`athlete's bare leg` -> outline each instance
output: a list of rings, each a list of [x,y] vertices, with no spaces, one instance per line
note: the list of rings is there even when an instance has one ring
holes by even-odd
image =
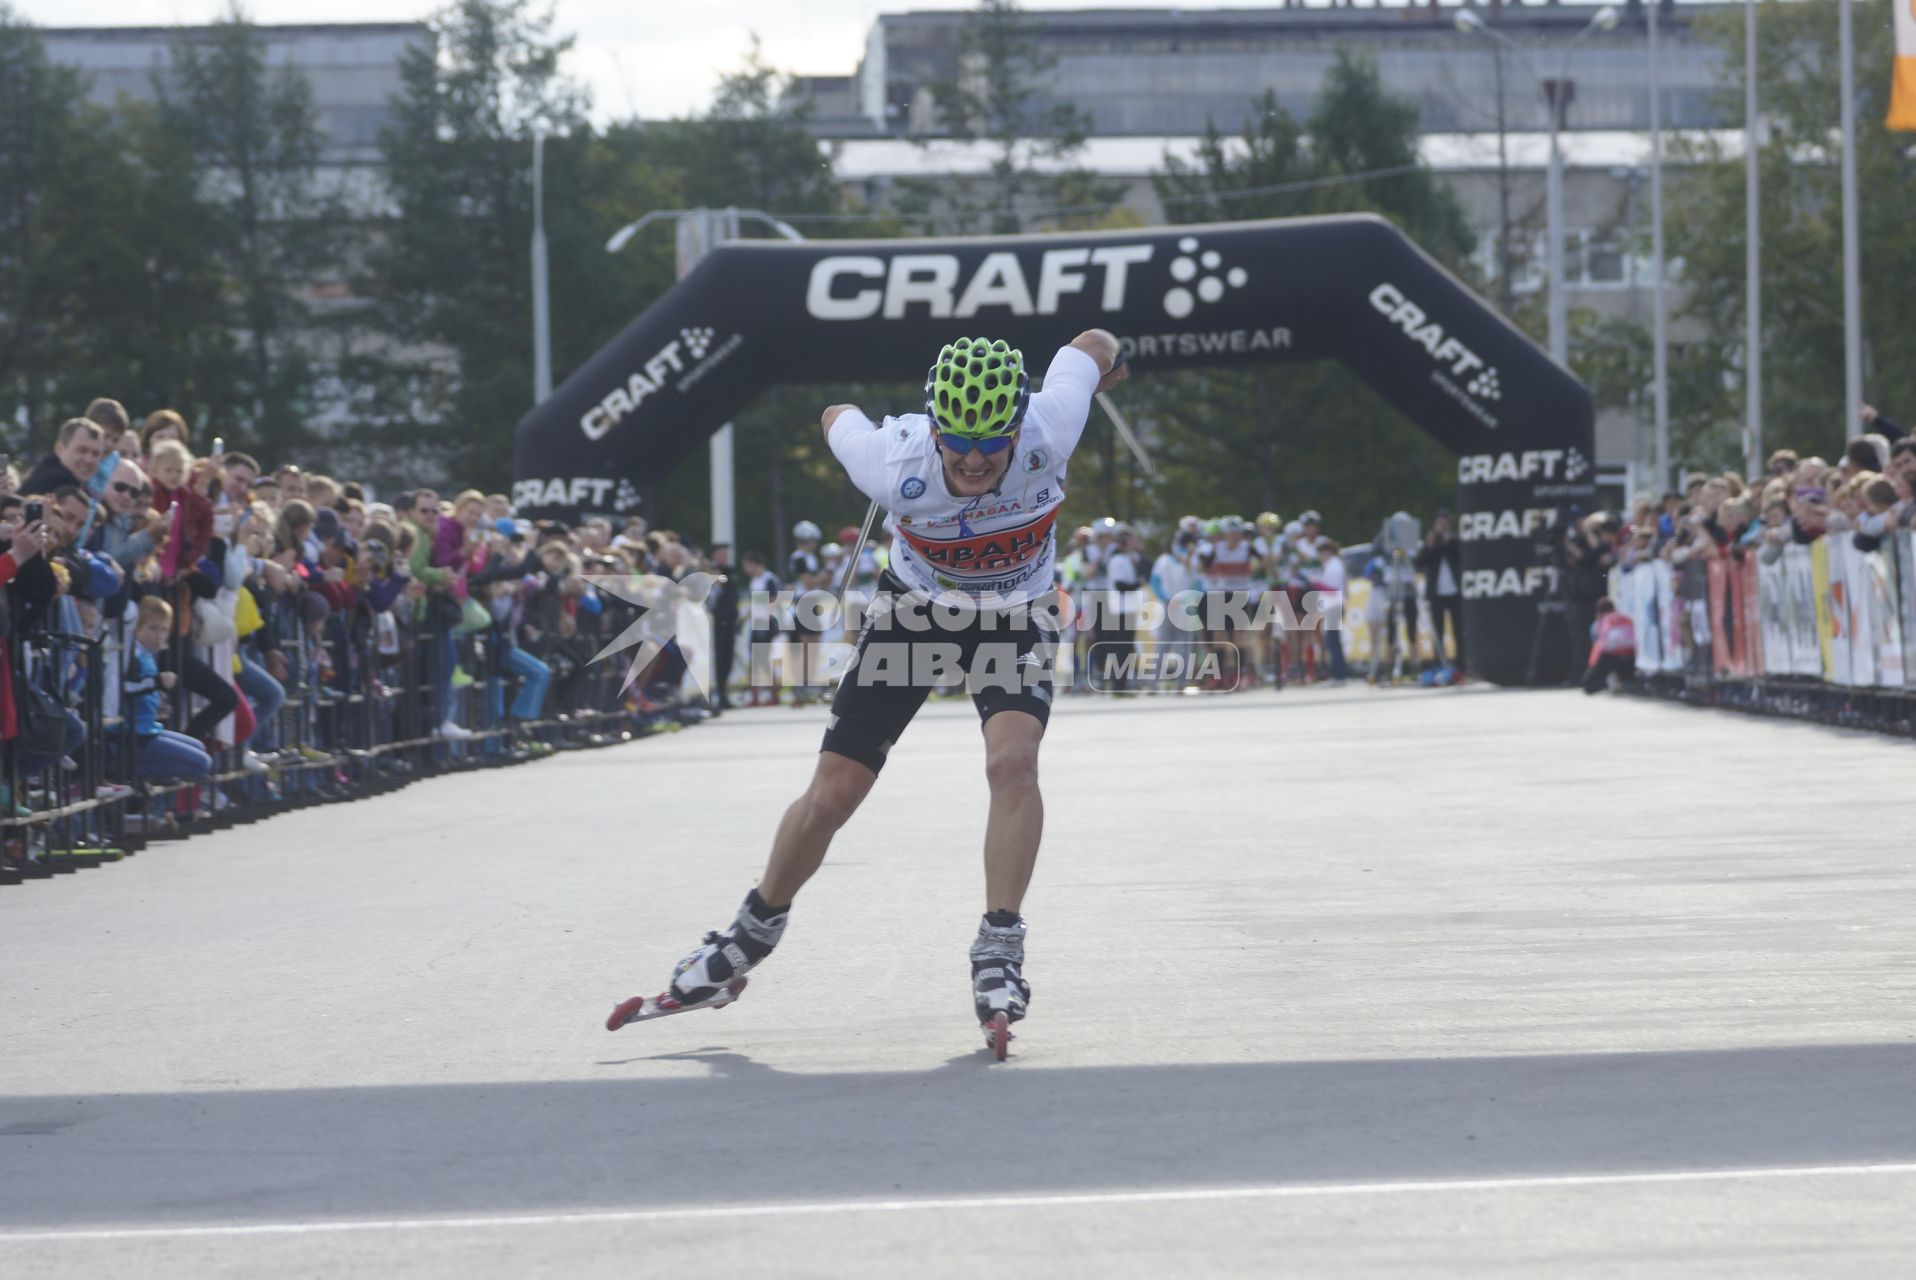
[[[1045,726],[1035,717],[1023,711],[1005,710],[992,715],[982,726],[986,745],[986,774],[991,797],[984,849],[987,911],[1019,911],[1033,872],[1043,829],[1043,804],[1038,781],[1038,753]]]
[[[875,783],[876,774],[868,767],[836,752],[820,751],[813,778],[806,791],[789,806],[777,830],[769,859],[757,891],[766,904],[788,905],[822,863],[834,834],[855,812]]]

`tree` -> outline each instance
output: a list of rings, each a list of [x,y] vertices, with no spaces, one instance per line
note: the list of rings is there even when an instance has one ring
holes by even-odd
[[[335,268],[344,249],[341,202],[322,188],[318,177],[323,141],[309,81],[289,68],[269,72],[258,33],[243,11],[235,6],[201,38],[182,35],[173,44],[169,77],[157,78],[159,122],[202,196],[203,229],[232,291],[231,318],[226,327],[237,336],[244,361],[234,394],[256,445],[277,452],[306,437],[314,370],[303,332],[315,323],[306,298],[315,281]]]
[[[1393,97],[1384,89],[1375,60],[1340,49],[1316,100],[1308,126],[1312,157],[1322,178],[1347,178],[1347,184],[1326,183],[1315,191],[1318,213],[1372,211],[1385,215],[1452,271],[1462,270],[1476,240],[1456,195],[1421,161],[1419,111],[1413,99]]]
[[[7,406],[37,418],[50,415],[49,391],[59,333],[53,315],[59,304],[61,263],[50,251],[64,203],[74,193],[67,147],[78,137],[84,87],[75,72],[51,66],[37,32],[0,5],[0,378],[4,378]]]
[[[1838,7],[1832,0],[1763,4],[1759,17],[1758,80],[1771,132],[1760,154],[1763,389],[1767,444],[1832,456],[1858,428],[1843,405]],[[1666,232],[1671,261],[1680,265],[1681,319],[1701,331],[1699,338],[1673,353],[1671,386],[1672,452],[1677,465],[1718,468],[1737,462],[1737,429],[1744,416],[1742,367],[1745,347],[1744,160],[1713,139],[1677,138],[1670,144],[1677,171],[1669,183]],[[1856,0],[1857,152],[1866,397],[1896,417],[1916,415],[1916,295],[1903,283],[1916,274],[1916,168],[1908,153],[1909,137],[1882,128],[1892,51],[1888,7],[1879,0]],[[1741,10],[1694,16],[1698,29],[1724,49],[1720,91],[1726,113],[1740,118],[1744,66]]]
[[[981,0],[960,33],[956,74],[930,86],[939,131],[950,140],[985,143],[992,159],[985,175],[975,180],[909,180],[898,183],[898,207],[931,233],[1020,233],[1036,222],[1060,228],[1091,225],[1122,196],[1122,187],[1099,181],[1093,172],[1070,162],[1082,150],[1095,124],[1091,116],[1070,103],[1049,100],[1041,87],[1057,60],[1045,52],[1015,0]]]
[[[683,193],[678,203],[692,207],[750,207],[798,222],[808,236],[894,234],[896,229],[849,211],[826,154],[806,126],[807,106],[788,107],[787,78],[763,62],[755,42],[741,67],[723,78],[707,111],[685,120],[614,127],[610,134],[657,169]],[[800,518],[813,518],[829,529],[863,511],[863,504],[826,448],[817,424],[818,408],[827,403],[858,401],[874,405],[897,404],[904,388],[810,386],[773,390],[735,418],[738,537],[742,543],[768,551],[781,564],[789,525]],[[697,450],[667,476],[650,478],[655,522],[702,535],[710,518],[705,451]],[[747,223],[740,234],[764,237],[767,229]]]
[[[694,207],[743,207],[785,215],[837,214],[842,199],[829,160],[808,128],[809,103],[790,110],[781,105],[788,78],[765,63],[755,38],[741,68],[722,77],[711,105],[703,115],[650,125],[633,125],[652,164],[675,173],[687,205]]]
[[[1093,484],[1090,497],[1105,510],[1132,510],[1145,501],[1160,518],[1196,512],[1318,509],[1341,535],[1360,540],[1394,509],[1427,510],[1450,494],[1451,461],[1444,450],[1340,366],[1318,364],[1163,374],[1135,381],[1131,393],[1152,428],[1162,479],[1149,495]],[[1169,155],[1155,184],[1169,220],[1187,222],[1369,211],[1386,216],[1455,271],[1472,249],[1472,238],[1457,199],[1417,160],[1417,108],[1384,92],[1374,64],[1341,50],[1303,127],[1268,92],[1255,102],[1238,137],[1228,139],[1212,124],[1190,163]],[[1120,478],[1124,464],[1115,462],[1108,474]]]
[[[353,433],[371,457],[421,473],[433,467],[464,482],[503,484],[512,473],[513,427],[532,402],[532,320],[530,269],[533,137],[542,133],[553,369],[560,381],[672,281],[670,245],[648,238],[613,256],[603,248],[612,232],[642,211],[682,203],[682,190],[621,129],[599,135],[585,119],[586,95],[558,69],[571,40],[553,35],[552,13],[525,0],[457,0],[431,19],[437,45],[414,50],[401,64],[403,91],[393,102],[395,125],[380,137],[395,213],[381,223],[362,289],[376,300],[370,321],[405,342],[399,353],[350,352],[347,382],[365,389]]]
[[[78,412],[94,396],[112,395],[138,414],[163,406],[178,409],[192,424],[213,424],[216,434],[248,419],[247,368],[235,338],[234,286],[225,269],[218,214],[202,193],[199,170],[187,139],[163,124],[152,104],[123,102],[113,112],[95,106],[84,109],[66,157],[85,189],[57,200],[61,213],[48,245],[49,260],[58,264],[59,292],[48,314],[59,329],[57,403],[43,421],[50,427]]]
[[[27,447],[37,447],[96,395],[111,395],[136,408],[174,405],[196,420],[229,412],[236,365],[227,327],[226,288],[197,181],[194,159],[143,104],[124,104],[114,110],[86,102],[84,78],[48,63],[38,33],[0,6],[0,404],[33,429]]]

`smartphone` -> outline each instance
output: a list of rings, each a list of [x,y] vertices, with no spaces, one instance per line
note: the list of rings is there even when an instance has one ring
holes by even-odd
[[[26,524],[30,524],[43,521],[44,517],[43,503],[36,501],[30,501],[25,504],[24,511],[24,520]]]

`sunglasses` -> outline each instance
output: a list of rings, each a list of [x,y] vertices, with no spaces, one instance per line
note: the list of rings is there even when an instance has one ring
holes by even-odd
[[[973,449],[987,457],[993,456],[1010,447],[1014,437],[1007,435],[976,439],[938,431],[936,437],[940,447],[960,456],[968,455]]]

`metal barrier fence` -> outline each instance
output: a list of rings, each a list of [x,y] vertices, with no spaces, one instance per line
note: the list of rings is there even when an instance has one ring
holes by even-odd
[[[430,602],[403,599],[383,616],[361,600],[349,611],[314,616],[294,607],[268,608],[254,633],[207,644],[177,633],[155,661],[177,681],[162,697],[163,728],[213,740],[206,777],[144,779],[134,707],[121,690],[134,661],[135,627],[117,618],[89,631],[76,626],[13,631],[7,666],[18,730],[0,759],[0,885],[51,877],[121,859],[151,844],[253,822],[288,810],[376,795],[430,776],[522,762],[561,750],[609,745],[682,723],[685,709],[643,697],[644,679],[627,686],[624,663],[590,661],[607,640],[627,628],[643,610],[603,596],[601,612],[537,628],[538,639],[515,657],[508,619],[467,630]],[[467,736],[441,736],[445,699]]]
[[[1660,560],[1612,571],[1610,588],[1617,607],[1631,617],[1636,630],[1638,688],[1688,702],[1903,734],[1916,733],[1916,532],[1899,529],[1863,547],[1847,532],[1726,558],[1675,566]]]

